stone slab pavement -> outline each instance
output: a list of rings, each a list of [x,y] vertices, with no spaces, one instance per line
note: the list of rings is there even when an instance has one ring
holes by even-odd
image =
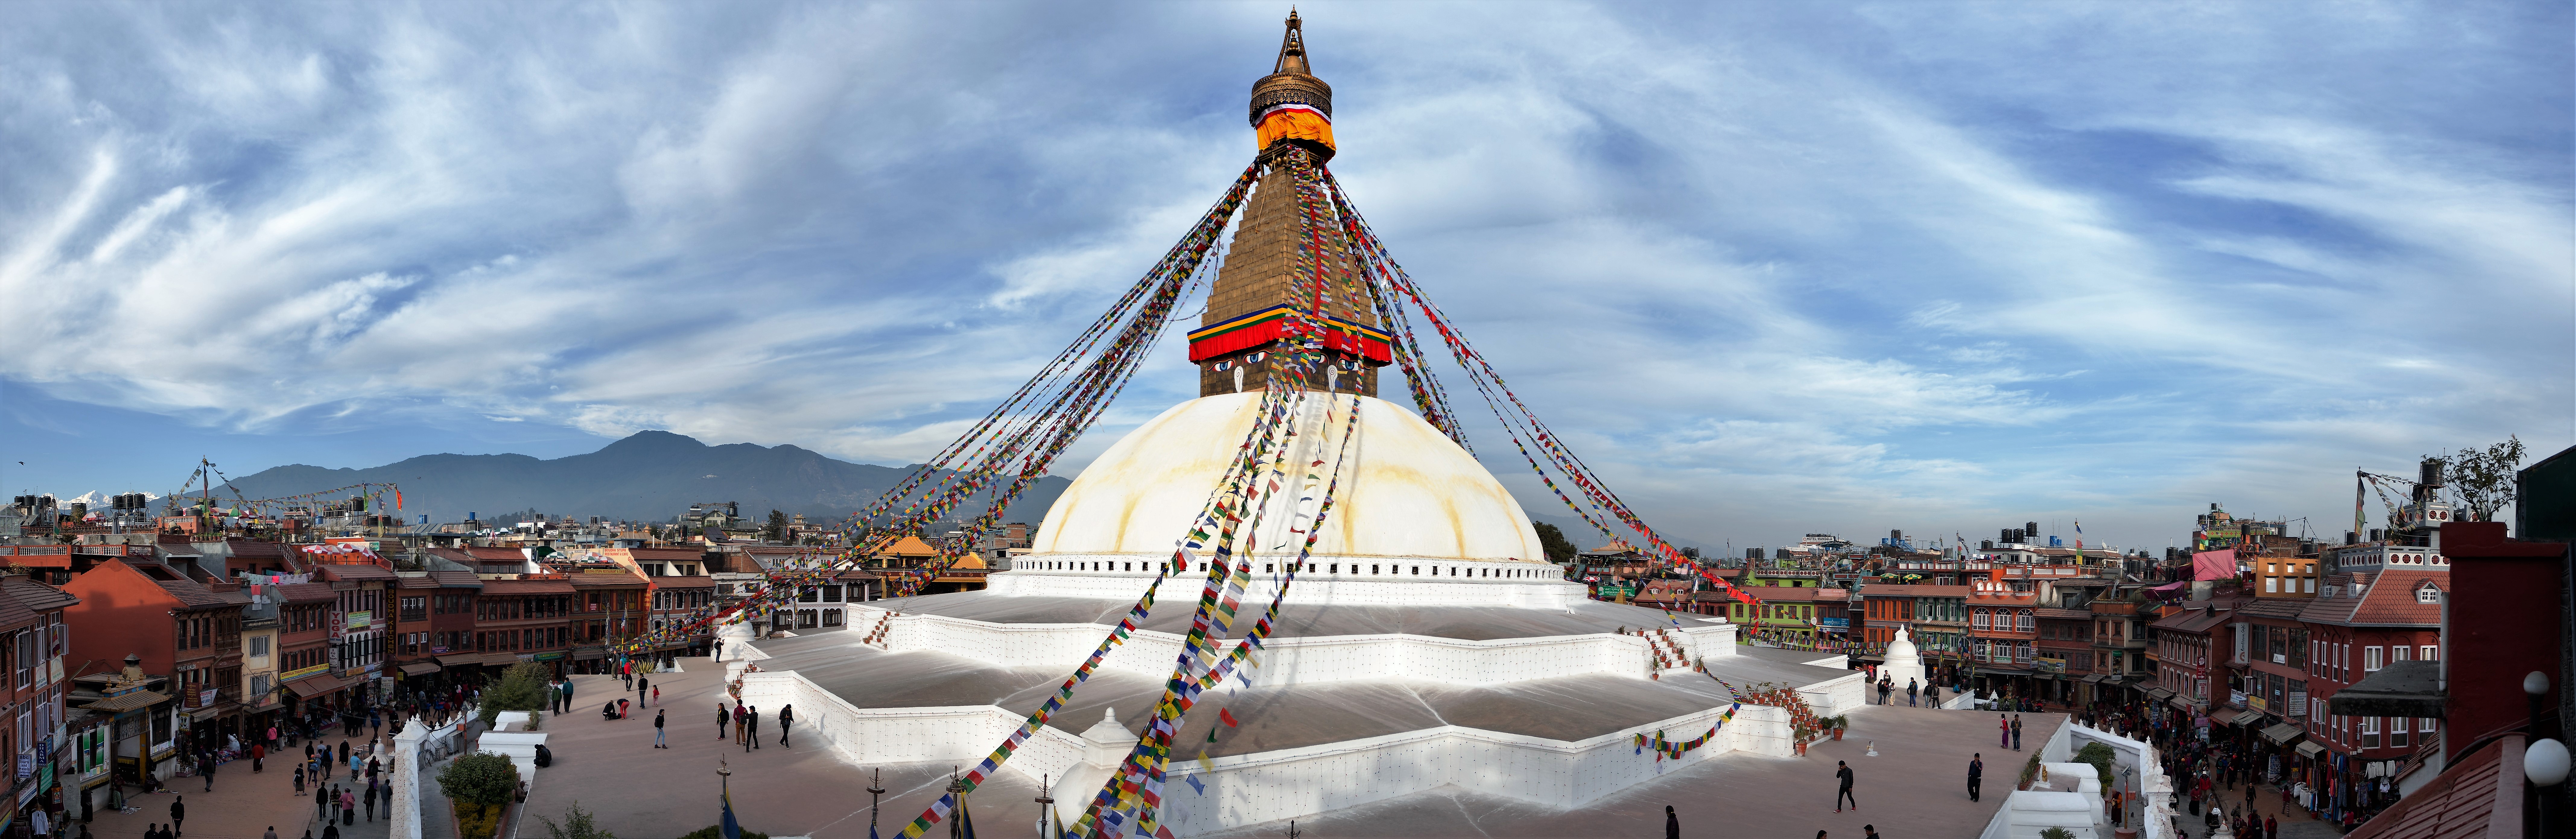
[[[121,839],[140,836],[151,826],[170,823],[170,805],[184,801],[188,817],[181,824],[181,839],[259,839],[272,826],[282,839],[300,839],[308,829],[318,837],[323,826],[317,816],[311,783],[303,796],[295,794],[291,778],[293,761],[302,759],[299,745],[292,760],[267,760],[263,771],[254,773],[247,758],[222,765],[217,771],[211,792],[202,777],[173,778],[164,792],[128,795],[129,813],[104,809],[105,788],[96,793],[102,806],[88,827],[96,839]],[[379,806],[372,821],[362,807],[354,824],[340,828],[343,839],[387,839],[386,807]],[[347,784],[349,774],[342,768],[328,783]],[[339,737],[327,738],[336,747]]]
[[[1718,757],[1575,809],[1558,809],[1457,790],[1423,793],[1297,822],[1301,835],[1345,837],[1516,836],[1662,836],[1665,806],[1675,807],[1684,836],[1760,839],[1813,839],[1823,830],[1832,839],[1860,839],[1872,824],[1883,839],[1960,839],[1977,836],[2000,808],[2031,752],[1998,747],[1992,715],[1897,706],[1865,706],[1852,712],[1844,740],[1814,743],[1805,757],[1773,758],[1740,753]],[[2062,714],[2024,714],[2024,747],[2034,749],[2067,720]],[[1854,769],[1857,808],[1835,813],[1836,761],[1848,761]],[[1975,753],[1983,753],[1986,771],[1980,801],[1970,802],[1965,789],[1966,765]],[[1283,835],[1284,822],[1203,835],[1226,837]],[[1865,756],[1873,740],[1879,755]]]
[[[1884,839],[1975,836],[1999,808],[2030,753],[1996,748],[1992,717],[1974,712],[1871,706],[1855,710],[1845,741],[1817,743],[1807,757],[1771,758],[1740,754],[1709,761],[1573,811],[1459,792],[1426,793],[1299,822],[1313,836],[1384,836],[1661,835],[1663,806],[1678,806],[1686,836],[1813,838],[1820,829],[1839,839],[1860,839],[1863,824],[1874,824]],[[704,659],[683,659],[686,672],[653,678],[663,689],[663,705],[615,722],[600,719],[598,705],[617,694],[611,676],[577,676],[576,710],[545,722],[556,763],[541,773],[520,828],[522,836],[544,836],[540,815],[557,819],[576,801],[622,839],[667,839],[716,823],[719,816],[719,760],[729,767],[732,805],[746,830],[819,839],[864,839],[869,833],[870,769],[882,770],[884,795],[877,823],[880,836],[891,837],[939,796],[951,767],[915,764],[860,768],[817,746],[780,747],[774,726],[764,728],[766,743],[748,753],[713,728],[722,668]],[[1004,771],[969,798],[979,833],[1035,832],[1037,783]],[[1835,760],[1852,761],[1861,810],[1833,812]],[[1965,763],[1977,751],[1988,760],[1983,801],[1970,803],[1965,793]],[[2035,749],[2066,717],[2057,714],[2025,714],[2025,745]],[[653,749],[650,710],[667,710],[669,749]],[[1280,835],[1284,824],[1250,826],[1221,836]],[[1088,791],[1057,791],[1058,800],[1085,801]],[[1862,756],[1873,739],[1880,756]]]

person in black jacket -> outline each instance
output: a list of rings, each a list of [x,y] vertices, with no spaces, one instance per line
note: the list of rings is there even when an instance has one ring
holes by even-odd
[[[1680,829],[1675,808],[1667,804],[1666,812],[1665,835],[1666,839],[1680,839]]]
[[[760,748],[760,737],[758,732],[759,716],[756,707],[749,707],[745,716],[746,733],[745,741],[746,751]]]
[[[170,833],[175,837],[179,834],[183,826],[185,811],[183,800],[185,796],[174,796],[174,800],[169,809],[172,820]]]
[[[777,718],[781,731],[781,746],[789,746],[789,732],[793,719],[792,704],[782,706]]]
[[[657,709],[654,721],[654,748],[667,748],[665,740],[666,709]]]
[[[1979,801],[1982,773],[1982,764],[1981,753],[1976,753],[1968,767],[1967,790],[1972,802]]]
[[[1835,812],[1841,812],[1843,802],[1848,799],[1851,803],[1851,809],[1857,810],[1857,803],[1852,794],[1854,779],[1854,773],[1845,761],[1837,761],[1838,767],[1836,774],[1838,781],[1838,793],[1835,801],[1836,805]]]

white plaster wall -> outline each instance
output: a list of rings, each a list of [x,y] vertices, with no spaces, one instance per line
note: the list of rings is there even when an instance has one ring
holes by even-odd
[[[1846,675],[1798,688],[1799,692],[1819,716],[1840,716],[1864,704],[1865,675],[1857,671],[1846,671]]]
[[[1315,557],[1309,562],[1316,571],[1300,574],[1283,602],[1296,605],[1416,605],[1557,608],[1587,598],[1584,585],[1563,580],[1557,566],[1524,562],[1483,562],[1373,558]],[[1034,566],[989,574],[986,591],[992,595],[1077,597],[1132,601],[1141,596],[1155,575],[1153,568],[1170,555],[1106,554],[1049,554],[1024,557],[1019,564]],[[1257,562],[1244,601],[1266,603],[1272,592],[1270,578],[1287,562]],[[1203,572],[1192,569],[1164,583],[1191,586]],[[1350,569],[1373,567],[1381,569],[1375,574]]]
[[[1478,641],[1400,634],[1285,638],[1266,641],[1250,674],[1255,686],[1285,686],[1401,679],[1487,684],[1601,673],[1646,676],[1655,669],[1648,638],[1607,633]],[[1088,656],[1109,629],[1097,624],[1003,624],[933,615],[900,614],[892,619],[880,647],[890,651],[934,650],[1005,667],[1052,667]],[[1183,637],[1172,633],[1139,630],[1104,658],[1102,668],[1160,677],[1169,675],[1180,653]],[[1735,625],[1717,624],[1673,629],[1669,638],[1690,658],[1734,656]],[[1851,673],[1852,686],[1835,688],[1827,700],[1840,708],[1858,704],[1857,673]],[[853,617],[873,626],[885,613],[875,606],[853,606]]]
[[[1454,726],[1450,726],[1309,747],[1215,758],[1215,772],[1204,774],[1194,762],[1174,761],[1168,770],[1166,823],[1181,835],[1291,818],[1407,795],[1449,785],[1553,807],[1576,807],[1672,770],[1733,751],[1785,758],[1792,754],[1785,710],[1748,704],[1709,743],[1677,760],[1656,761],[1653,753],[1636,754],[1632,735],[1662,730],[1670,737],[1687,741],[1718,720],[1724,705],[1575,743]],[[852,763],[922,762],[972,768],[1026,718],[994,705],[861,710],[790,671],[767,671],[745,675],[744,701],[765,708],[798,705],[798,738],[817,738]],[[1058,780],[1057,798],[1084,802],[1104,779],[1106,769],[1083,764],[1083,740],[1052,727],[1041,727],[1004,766],[1034,780],[1043,774]],[[1209,790],[1199,795],[1182,778],[1195,775]]]
[[[401,733],[396,735],[387,779],[394,787],[388,819],[389,839],[422,839],[421,770],[424,764],[420,754],[429,729],[421,719],[415,717],[406,722]]]

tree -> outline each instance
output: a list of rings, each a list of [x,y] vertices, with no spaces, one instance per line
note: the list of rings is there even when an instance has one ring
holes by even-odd
[[[577,799],[568,810],[564,821],[560,824],[549,818],[539,816],[548,833],[548,839],[617,839],[614,833],[596,826],[593,813],[579,808]]]
[[[2435,459],[2441,461],[2449,478],[2449,487],[2461,503],[2463,521],[2492,521],[2494,515],[2516,500],[2515,471],[2527,453],[2517,436],[2509,435],[2508,440],[2491,446],[2484,450],[2467,449],[2456,455]]]
[[[440,772],[436,779],[442,794],[458,803],[485,806],[497,806],[509,803],[515,795],[519,779],[518,771],[507,756],[488,752],[478,752],[458,757]]]
[[[529,661],[508,667],[499,683],[484,692],[479,715],[486,727],[492,724],[498,713],[505,711],[541,712],[547,705],[546,695],[550,674],[544,666]]]
[[[1564,535],[1560,529],[1550,523],[1533,521],[1533,527],[1540,540],[1545,556],[1549,561],[1560,563],[1571,561],[1579,552],[1578,548]]]
[[[763,530],[763,540],[771,542],[785,542],[789,520],[788,516],[779,510],[774,509],[769,512],[766,525]]]

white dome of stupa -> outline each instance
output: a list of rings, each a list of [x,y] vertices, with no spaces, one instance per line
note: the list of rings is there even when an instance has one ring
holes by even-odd
[[[1412,412],[1382,399],[1362,398],[1357,436],[1341,474],[1339,496],[1313,552],[1318,557],[1544,562],[1544,552],[1528,518],[1515,499],[1473,457]],[[1073,556],[1163,559],[1186,534],[1241,448],[1261,406],[1260,392],[1205,396],[1178,404],[1126,435],[1087,467],[1051,507],[1032,543],[1033,559]],[[1347,410],[1350,395],[1311,393],[1307,402],[1310,417],[1300,426],[1306,440],[1324,442],[1328,470],[1346,418],[1325,429],[1320,416],[1326,399]],[[1294,554],[1300,536],[1289,533],[1285,504],[1275,506],[1264,525],[1259,555]],[[1296,496],[1291,486],[1280,495],[1283,502]]]

